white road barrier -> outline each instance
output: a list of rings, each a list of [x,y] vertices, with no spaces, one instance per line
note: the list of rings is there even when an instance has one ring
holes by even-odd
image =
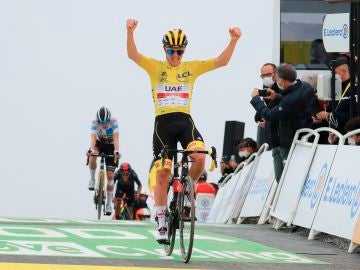
[[[232,177],[233,175],[232,173],[225,178],[223,182],[219,187],[219,189],[215,198],[213,205],[211,209],[208,217],[206,222],[209,223],[215,223],[217,218],[218,213],[224,209],[222,209],[223,205],[223,199],[226,195],[227,197],[227,192],[229,189],[227,183]]]
[[[302,188],[300,200],[292,224],[307,228],[311,228],[320,200],[322,194],[325,186],[328,175],[332,165],[337,148],[337,145],[318,145],[316,151],[315,155],[313,160],[308,174],[304,184]]]
[[[278,229],[285,224],[291,222],[296,210],[300,197],[301,191],[315,153],[317,143],[319,138],[319,134],[310,129],[299,129],[296,133],[282,174],[272,207],[271,216],[275,218],[274,228]],[[310,134],[311,132],[315,139],[313,143],[299,140],[300,136],[305,133]]]
[[[351,240],[353,236],[354,229],[359,217],[360,209],[360,181],[358,164],[359,164],[358,158],[360,155],[360,147],[357,147],[345,145],[340,145],[336,153],[320,202],[309,237],[309,239],[313,239],[317,232],[323,232],[345,238]]]
[[[220,222],[223,223],[227,223],[228,221],[232,223],[230,219],[231,219],[232,213],[234,208],[238,202],[241,195],[241,189],[242,191],[244,184],[252,180],[252,169],[254,165],[254,161],[244,167],[240,176],[236,181],[236,183],[233,189],[232,195],[228,197],[226,203],[226,207],[221,216]]]
[[[272,185],[275,180],[274,175],[274,171],[273,160],[271,150],[261,154],[256,170],[253,181],[240,212],[239,219],[237,223],[241,223],[248,217],[256,217],[260,216],[266,204],[270,189]]]
[[[358,167],[358,158],[360,154],[360,146],[344,145],[346,139],[360,132],[360,128],[343,136],[335,130],[327,128],[321,128],[316,130],[302,129],[296,133],[279,184],[274,180],[274,172],[271,151],[259,153],[252,163],[239,166],[235,172],[226,179],[220,188],[216,197],[207,222],[212,223],[218,223],[233,222],[238,216],[237,223],[241,223],[247,217],[260,217],[258,223],[263,224],[269,217],[269,210],[271,205],[270,217],[275,218],[274,228],[278,229],[284,225],[295,225],[311,229],[308,239],[314,239],[317,233],[322,232],[351,240],[348,252],[353,252],[360,244],[360,179]],[[319,132],[334,132],[339,138],[339,145],[318,145]]]

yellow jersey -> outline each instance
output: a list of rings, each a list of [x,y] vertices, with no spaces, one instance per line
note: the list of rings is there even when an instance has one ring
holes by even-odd
[[[157,116],[169,113],[180,112],[190,114],[190,105],[192,96],[193,86],[197,77],[204,73],[215,69],[214,59],[203,61],[197,60],[186,62],[182,62],[176,67],[170,66],[167,61],[161,61],[143,56],[138,64],[141,67],[146,70],[149,75],[151,82],[152,95],[155,107],[155,113]]]

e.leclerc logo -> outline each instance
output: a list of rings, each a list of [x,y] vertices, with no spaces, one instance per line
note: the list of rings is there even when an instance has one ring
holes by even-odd
[[[311,209],[313,209],[317,204],[321,196],[321,193],[323,189],[326,179],[327,170],[328,166],[326,162],[322,167],[318,176],[316,180],[315,179],[307,178],[305,182],[302,190],[301,197],[311,199],[310,204]]]
[[[323,31],[323,36],[332,37],[344,37],[342,38],[347,39],[349,35],[349,28],[347,24],[344,24],[342,28],[324,28]]]
[[[335,177],[330,176],[326,187],[324,191],[323,201],[328,203],[351,208],[350,209],[350,217],[353,218],[358,215],[358,211],[360,207],[360,180],[357,184],[353,183],[348,183],[348,179],[344,182],[339,180]]]

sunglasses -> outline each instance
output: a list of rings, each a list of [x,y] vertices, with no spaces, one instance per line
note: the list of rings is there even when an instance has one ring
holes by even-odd
[[[99,121],[97,122],[101,125],[106,125],[111,121],[106,120],[104,121]]]
[[[168,49],[170,48],[166,49],[166,53],[170,56],[174,54],[176,52],[180,57],[184,52],[184,50],[182,49],[177,49],[179,50],[173,49]]]

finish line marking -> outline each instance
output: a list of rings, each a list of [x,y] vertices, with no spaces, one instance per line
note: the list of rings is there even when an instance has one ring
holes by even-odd
[[[163,247],[157,244],[154,237],[152,224],[144,223],[146,227],[126,226],[111,227],[102,225],[95,226],[87,225],[64,226],[45,224],[38,225],[22,224],[4,224],[0,223],[0,255],[39,256],[46,256],[92,258],[127,259],[144,260],[181,260],[181,254],[178,238],[172,256],[166,256]],[[236,262],[262,264],[327,264],[327,263],[283,250],[238,238],[211,232],[198,228],[195,233],[195,244],[192,255],[192,261]]]
[[[125,266],[127,267],[108,266],[88,265],[66,265],[44,264],[33,264],[13,263],[0,263],[0,270],[7,270],[11,269],[12,270],[140,270],[144,269],[155,270],[172,270],[175,268],[166,268],[134,267]],[[196,269],[191,269],[194,270]]]

